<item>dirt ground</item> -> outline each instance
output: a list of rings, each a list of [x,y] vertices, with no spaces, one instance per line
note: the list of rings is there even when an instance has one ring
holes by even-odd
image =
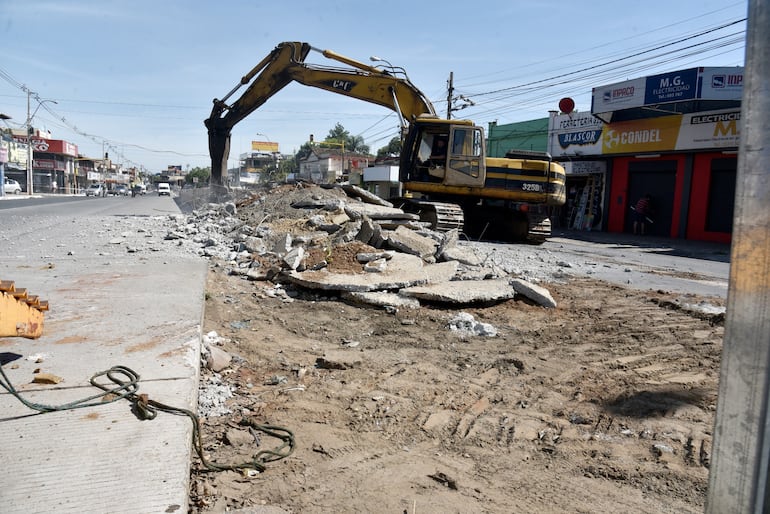
[[[242,419],[289,429],[297,444],[290,456],[267,463],[262,474],[204,470],[197,459],[193,466],[190,513],[216,512],[261,507],[263,512],[320,513],[396,512],[401,513],[527,513],[578,512],[694,513],[704,511],[723,332],[723,318],[679,310],[673,297],[663,292],[641,292],[582,278],[549,289],[559,307],[549,310],[518,298],[495,304],[449,309],[438,305],[392,311],[349,305],[332,294],[285,288],[289,295],[276,294],[275,284],[228,275],[224,267],[210,267],[203,333],[214,331],[225,341],[223,348],[237,358],[220,376],[236,390],[228,405],[234,414],[204,419],[202,431],[206,458],[220,463],[249,461],[257,451],[278,447],[282,441],[238,424]],[[470,336],[450,329],[447,322],[461,310],[496,328],[497,336]]]

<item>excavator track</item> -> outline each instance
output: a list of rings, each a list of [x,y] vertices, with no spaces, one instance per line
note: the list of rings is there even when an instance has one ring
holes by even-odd
[[[431,229],[443,232],[449,231],[454,229],[463,230],[464,220],[464,214],[462,209],[459,205],[451,203],[409,199],[403,207],[405,211],[419,215],[421,221],[429,224]]]
[[[0,280],[0,337],[22,337],[32,339],[36,339],[42,336],[44,316],[43,312],[49,309],[48,302],[41,300],[38,296],[29,294],[26,288],[15,288],[15,282],[6,280]]]

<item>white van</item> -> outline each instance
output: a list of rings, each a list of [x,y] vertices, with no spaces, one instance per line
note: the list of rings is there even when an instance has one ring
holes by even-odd
[[[160,196],[164,195],[171,196],[171,192],[170,185],[167,183],[159,183],[158,186],[158,195]]]

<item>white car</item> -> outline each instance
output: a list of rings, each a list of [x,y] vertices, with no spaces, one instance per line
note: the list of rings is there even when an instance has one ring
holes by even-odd
[[[18,194],[22,193],[22,189],[20,185],[16,180],[5,178],[3,188],[4,194]]]
[[[159,197],[160,196],[164,195],[171,196],[171,192],[170,185],[167,183],[159,183],[157,189]]]
[[[106,189],[104,185],[99,183],[92,183],[85,191],[85,195],[90,196],[99,197],[106,196]]]

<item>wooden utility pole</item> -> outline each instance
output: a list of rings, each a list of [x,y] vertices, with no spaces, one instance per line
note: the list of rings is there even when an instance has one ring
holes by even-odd
[[[453,72],[450,72],[448,83],[447,110],[447,120],[451,119],[452,108],[453,100],[453,90],[454,92],[453,84]]]
[[[770,461],[770,415],[768,409],[770,385],[770,213],[770,67],[770,0],[749,0],[739,153],[726,320],[706,510],[707,514],[740,513],[760,513],[770,511],[768,468]]]

